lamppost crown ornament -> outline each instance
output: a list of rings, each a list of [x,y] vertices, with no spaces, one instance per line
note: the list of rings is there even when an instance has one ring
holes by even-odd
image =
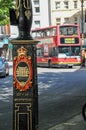
[[[26,50],[23,46],[17,50],[18,54],[18,56],[23,55],[27,56],[26,55],[27,51],[27,48]]]

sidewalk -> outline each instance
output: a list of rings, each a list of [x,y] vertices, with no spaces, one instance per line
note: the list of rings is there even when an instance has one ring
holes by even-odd
[[[86,120],[85,122],[81,114],[79,115],[78,115],[67,121],[61,124],[59,124],[55,126],[54,126],[51,128],[47,130],[86,130]]]

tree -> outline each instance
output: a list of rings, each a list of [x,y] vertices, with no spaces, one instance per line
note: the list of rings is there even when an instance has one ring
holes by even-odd
[[[10,20],[9,13],[9,8],[14,8],[15,6],[15,0],[0,0],[0,25],[4,25],[9,24]]]

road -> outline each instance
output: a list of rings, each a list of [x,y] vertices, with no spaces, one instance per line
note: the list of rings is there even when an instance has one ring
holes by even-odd
[[[0,130],[12,130],[12,105],[13,107],[12,103],[12,99],[13,95],[12,97],[13,94],[12,81],[13,83],[12,79],[12,75],[11,74],[5,78],[0,78]]]
[[[39,104],[39,130],[49,130],[55,126],[56,125],[58,125],[64,122],[66,125],[66,121],[81,114],[82,107],[83,105],[86,101],[86,68],[81,69],[78,67],[71,69],[60,69],[52,68],[54,69],[46,68],[39,68],[37,69],[38,73],[38,86]],[[0,120],[0,130],[12,130],[12,93],[13,95],[12,89],[12,85],[13,81],[12,76],[12,67],[10,70],[10,74],[8,77],[4,78],[0,78]],[[55,129],[58,130],[60,129]]]
[[[68,120],[80,114],[81,114],[82,107],[83,105],[86,101],[86,69],[79,69],[81,68],[73,69],[48,69],[39,68],[38,71],[38,79],[39,97],[39,130],[47,130],[50,128],[54,128],[52,127],[58,124],[61,124],[63,121],[64,123]],[[60,129],[55,129],[58,130]],[[72,128],[71,130],[73,130]]]

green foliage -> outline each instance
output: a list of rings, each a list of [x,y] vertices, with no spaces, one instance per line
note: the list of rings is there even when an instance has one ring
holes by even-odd
[[[15,6],[15,0],[0,0],[0,25],[4,25],[9,24],[10,20],[9,15],[9,8],[14,8]]]

